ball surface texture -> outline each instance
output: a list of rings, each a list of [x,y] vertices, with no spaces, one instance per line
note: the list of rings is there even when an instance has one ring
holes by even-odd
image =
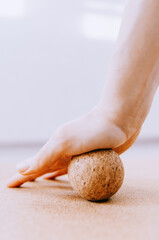
[[[85,199],[93,201],[98,201],[108,199],[118,191],[122,184],[124,179],[124,168],[121,160],[119,156],[115,151],[111,150],[97,150],[86,153],[73,157],[69,164],[68,169],[68,174],[70,182],[75,192]]]

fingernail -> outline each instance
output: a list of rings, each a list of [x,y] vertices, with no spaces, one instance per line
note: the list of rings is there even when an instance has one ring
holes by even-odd
[[[24,172],[28,170],[29,169],[29,165],[27,163],[23,162],[19,163],[16,167],[19,172]]]

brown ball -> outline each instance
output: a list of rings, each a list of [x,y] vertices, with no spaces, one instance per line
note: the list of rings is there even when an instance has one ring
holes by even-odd
[[[82,197],[88,200],[94,201],[98,201],[108,199],[118,191],[122,184],[124,179],[124,168],[121,160],[119,156],[115,151],[111,150],[97,150],[86,153],[73,157],[69,164],[68,169],[68,174],[70,182],[74,190]]]

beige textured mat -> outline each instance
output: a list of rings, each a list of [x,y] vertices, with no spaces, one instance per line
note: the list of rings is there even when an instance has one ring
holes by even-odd
[[[1,164],[0,165],[0,239],[5,240],[28,240],[54,239],[57,240],[86,240],[101,240],[106,239],[110,240],[121,239],[132,240],[136,239],[147,240],[145,239],[159,240],[159,181],[152,179],[130,179],[126,176],[123,186],[117,194],[112,197],[109,201],[100,203],[95,203],[87,201],[77,196],[72,189],[66,176],[53,181],[40,179],[35,182],[31,182],[24,184],[22,188],[11,189],[5,188],[5,180],[14,173],[15,163],[11,163]]]

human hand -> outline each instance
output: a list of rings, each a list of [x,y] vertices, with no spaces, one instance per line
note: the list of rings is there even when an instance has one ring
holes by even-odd
[[[82,117],[68,123],[57,129],[50,139],[41,149],[36,155],[18,164],[17,169],[18,173],[8,180],[7,185],[9,187],[15,187],[19,186],[28,181],[33,180],[43,175],[47,178],[54,178],[66,174],[69,161],[70,161],[73,156],[97,149],[106,149],[111,148],[120,154],[127,150],[134,142],[139,134],[140,130],[136,130],[128,139],[126,130],[125,132],[116,124],[109,118],[109,114],[105,113],[100,107],[101,106],[97,106],[91,111]]]

